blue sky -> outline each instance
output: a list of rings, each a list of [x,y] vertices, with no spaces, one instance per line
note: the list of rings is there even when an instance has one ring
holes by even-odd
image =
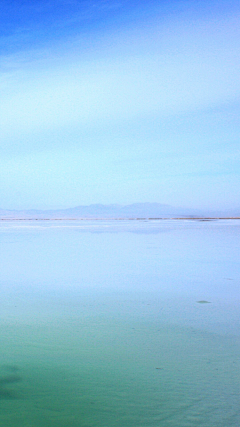
[[[240,6],[239,1],[162,1],[104,0],[88,1],[70,0],[20,1],[2,1],[0,15],[0,68],[1,72],[0,85],[1,94],[0,115],[1,150],[0,167],[0,207],[12,209],[37,208],[61,208],[94,203],[113,203],[156,202],[186,207],[219,209],[239,207],[240,185],[239,121],[240,75],[240,28],[239,24]]]

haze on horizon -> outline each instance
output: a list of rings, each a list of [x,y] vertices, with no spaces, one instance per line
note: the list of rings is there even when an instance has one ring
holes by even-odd
[[[0,207],[4,209],[57,209],[97,203],[126,205],[136,202],[157,202],[174,206],[205,209],[237,209],[240,204],[240,164],[239,140],[240,92],[239,65],[240,29],[239,25],[240,5],[238,1],[224,0],[213,1],[181,0],[166,1],[102,0],[90,1],[74,0],[24,1],[14,0],[10,3],[5,0],[1,4],[0,19],[1,75],[0,86],[1,94],[0,117],[1,148],[0,169]]]

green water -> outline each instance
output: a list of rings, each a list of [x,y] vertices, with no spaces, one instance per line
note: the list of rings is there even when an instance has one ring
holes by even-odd
[[[189,276],[189,265],[193,259],[175,255],[177,271],[171,271],[172,260],[169,254],[184,231],[186,238],[187,253],[199,235],[209,235],[209,229],[174,230],[169,233],[135,234],[128,232],[90,234],[77,230],[45,230],[14,229],[5,227],[1,234],[4,247],[0,332],[0,427],[126,427],[134,426],[173,427],[177,426],[236,427],[240,425],[239,403],[240,381],[240,347],[237,299],[239,290],[236,285],[237,271],[233,269],[234,251],[237,247],[231,233],[228,243],[233,241],[233,253],[224,266],[220,261],[223,251],[209,258],[210,267],[202,268],[204,248],[195,263],[195,279]],[[200,292],[202,280],[208,280],[213,263],[221,292],[214,287]],[[155,262],[161,242],[168,254],[161,263],[161,256],[154,272],[150,259]],[[179,283],[186,281],[186,290],[181,284],[179,292],[173,293],[176,272],[179,276]],[[231,267],[232,278],[223,278],[227,266]],[[215,239],[221,239],[221,229],[216,228]],[[90,268],[89,253],[94,253]],[[213,248],[209,248],[208,255],[213,254]],[[210,304],[196,302],[210,300]],[[230,288],[233,299],[228,295]]]

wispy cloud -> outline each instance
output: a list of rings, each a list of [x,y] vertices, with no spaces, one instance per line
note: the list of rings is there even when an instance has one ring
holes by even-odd
[[[153,114],[165,115],[191,111],[233,101],[240,95],[240,82],[238,78],[240,65],[240,60],[236,53],[236,39],[240,40],[240,32],[236,17],[217,23],[207,23],[197,22],[195,26],[189,25],[174,27],[168,34],[156,25],[150,30],[135,29],[134,34],[126,32],[114,36],[109,47],[109,36],[93,46],[86,59],[79,40],[71,41],[69,53],[67,45],[51,58],[51,51],[28,52],[20,55],[2,58],[2,66],[6,71],[2,77],[1,130],[4,137],[8,135],[39,130],[79,124],[87,126],[102,122],[120,121],[124,119]],[[227,34],[222,44],[222,33]],[[118,45],[124,44],[124,49]],[[235,39],[231,37],[235,32]],[[145,40],[142,47],[141,40]],[[136,46],[133,52],[132,45]]]

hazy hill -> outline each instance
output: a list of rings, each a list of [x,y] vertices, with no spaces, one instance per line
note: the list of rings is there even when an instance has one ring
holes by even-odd
[[[167,218],[174,217],[201,216],[201,212],[194,210],[177,208],[157,203],[137,203],[125,206],[117,205],[112,205],[94,204],[87,206],[79,206],[72,208],[60,210],[23,210],[19,211],[15,210],[0,210],[0,218],[18,219],[30,219],[28,218],[37,219],[58,219],[79,219],[84,218],[89,219],[94,218],[98,219],[103,218],[129,219],[136,218]]]
[[[73,208],[57,210],[8,210],[0,209],[0,218],[3,219],[95,219],[123,219],[146,218],[176,218],[187,217],[191,218],[198,217],[240,217],[240,210],[222,212],[218,211],[213,212],[209,211],[208,212],[195,209],[174,207],[158,203],[135,203],[133,204],[124,206],[115,204],[110,205],[94,204],[87,206],[78,206]]]

